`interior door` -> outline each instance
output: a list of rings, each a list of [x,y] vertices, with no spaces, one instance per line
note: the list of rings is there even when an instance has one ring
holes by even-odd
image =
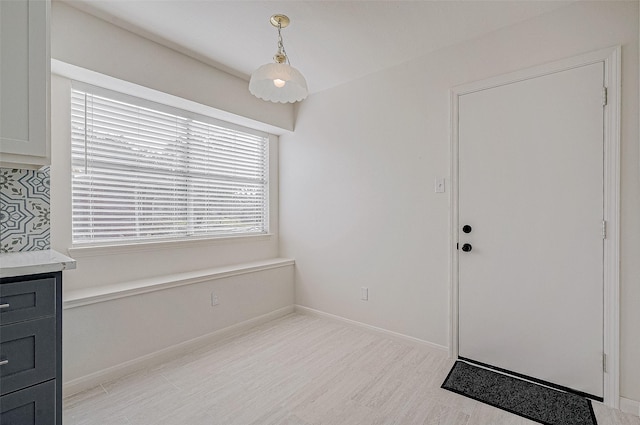
[[[459,96],[458,148],[459,194],[458,205],[459,241],[458,268],[459,356],[598,397],[603,397],[603,100],[604,63],[596,63],[466,94]]]

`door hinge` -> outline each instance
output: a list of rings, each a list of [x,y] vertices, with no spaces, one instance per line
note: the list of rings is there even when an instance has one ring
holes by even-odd
[[[605,239],[606,239],[607,235],[607,228],[606,224],[607,224],[606,220],[603,220],[602,223],[602,238]]]
[[[603,106],[606,106],[608,103],[608,92],[607,87],[603,87],[602,92],[602,101]]]
[[[602,355],[603,363],[603,372],[607,373],[607,356],[604,352]]]

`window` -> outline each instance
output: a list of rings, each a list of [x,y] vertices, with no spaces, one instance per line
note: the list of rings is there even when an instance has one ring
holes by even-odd
[[[268,232],[268,135],[203,116],[100,89],[79,91],[74,85],[71,98],[72,169],[72,231],[74,244],[128,242],[167,239],[183,239],[219,236],[264,234]]]

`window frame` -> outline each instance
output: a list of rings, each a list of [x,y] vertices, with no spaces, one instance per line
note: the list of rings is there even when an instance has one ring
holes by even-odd
[[[265,138],[265,185],[264,224],[265,232],[237,233],[233,232],[213,234],[201,234],[170,237],[155,237],[135,239],[117,239],[98,241],[82,241],[74,240],[73,221],[71,219],[71,246],[68,251],[76,256],[108,254],[113,251],[139,251],[188,246],[195,244],[225,244],[240,241],[253,241],[269,239],[276,233],[273,214],[275,188],[275,200],[277,204],[277,174],[277,158],[274,162],[273,152],[277,153],[277,146],[278,136],[261,130],[237,124],[198,112],[194,112],[182,107],[176,107],[169,104],[143,98],[136,94],[130,94],[71,79],[68,107],[71,107],[72,91],[78,90],[163,113],[170,114],[212,125]],[[71,190],[71,200],[70,211],[73,215],[73,190]],[[73,170],[70,171],[70,186],[73,186]],[[172,95],[159,93],[169,99],[176,98]],[[272,168],[275,161],[276,169]]]

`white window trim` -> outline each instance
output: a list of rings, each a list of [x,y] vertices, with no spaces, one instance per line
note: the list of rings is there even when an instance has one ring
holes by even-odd
[[[279,127],[222,110],[190,100],[106,75],[52,58],[51,63],[51,72],[66,78],[70,80],[122,93],[127,93],[133,96],[169,106],[207,116],[230,123],[253,129],[277,136],[290,133],[292,130]]]
[[[169,97],[164,100],[152,100],[147,97],[139,95],[137,91],[131,93],[125,92],[121,89],[115,89],[85,82],[80,80],[72,79],[71,83],[72,89],[86,92],[118,101],[170,114],[193,119],[210,124],[263,137],[268,137],[269,133],[261,130],[221,119],[215,117],[210,109],[209,113],[190,110],[178,105],[179,102],[171,102]]]
[[[267,234],[208,237],[195,237],[187,239],[175,239],[144,241],[131,241],[116,243],[76,244],[67,250],[69,254],[74,258],[99,257],[105,255],[113,255],[140,252],[154,251],[168,249],[175,249],[192,247],[202,245],[223,245],[261,241],[268,240],[275,237],[274,233],[265,233]]]
[[[134,96],[158,103],[162,103],[175,108],[209,116],[213,119],[254,129],[269,134],[269,204],[268,217],[269,233],[257,235],[233,235],[174,240],[129,241],[121,243],[72,245],[70,221],[64,227],[70,233],[62,238],[67,249],[60,247],[71,255],[79,258],[140,252],[193,247],[268,241],[278,237],[279,231],[278,209],[279,203],[278,181],[279,135],[290,132],[285,129],[237,115],[192,101],[89,70],[57,60],[51,59],[52,73],[69,80],[69,88],[72,83],[103,87],[118,92],[126,91]],[[70,158],[64,160],[65,167],[71,179]],[[70,99],[70,92],[63,100],[67,106]],[[71,180],[66,191],[71,203],[70,192]],[[58,102],[58,107],[63,107],[62,103]]]

